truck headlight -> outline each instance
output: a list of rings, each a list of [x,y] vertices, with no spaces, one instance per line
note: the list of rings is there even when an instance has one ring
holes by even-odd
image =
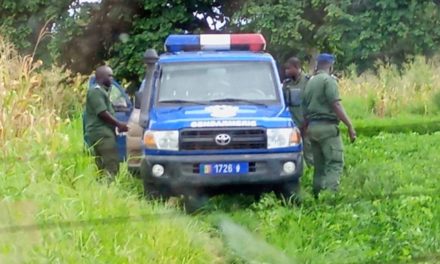
[[[144,133],[144,141],[145,147],[149,149],[168,150],[178,151],[179,147],[179,135],[178,131],[173,130],[169,131],[157,131],[149,130]]]
[[[268,149],[281,148],[296,146],[300,145],[301,143],[301,137],[299,129],[295,127],[296,128],[285,128],[267,129],[267,145]]]

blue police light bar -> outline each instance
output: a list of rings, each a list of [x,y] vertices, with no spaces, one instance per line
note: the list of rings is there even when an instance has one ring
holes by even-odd
[[[201,35],[172,35],[168,36],[165,42],[165,50],[168,52],[192,51],[211,50],[243,50],[256,52],[265,50],[266,46],[266,42],[264,38],[261,34],[203,34]]]

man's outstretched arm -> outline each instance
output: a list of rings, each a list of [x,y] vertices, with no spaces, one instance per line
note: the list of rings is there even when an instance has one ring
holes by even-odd
[[[349,135],[351,142],[354,142],[356,139],[356,133],[351,122],[351,121],[346,113],[344,108],[340,101],[341,100],[337,100],[333,102],[332,106],[333,110],[336,114],[339,120],[340,120],[346,125],[348,129]]]

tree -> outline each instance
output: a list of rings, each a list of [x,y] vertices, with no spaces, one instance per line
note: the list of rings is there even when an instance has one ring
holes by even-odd
[[[396,63],[401,63],[410,56],[416,54],[423,54],[428,55],[437,50],[440,42],[440,14],[438,1],[362,0],[353,1],[349,0],[332,1],[328,0],[300,0],[296,1],[284,0],[260,0],[254,1],[247,0],[243,5],[242,9],[234,14],[232,23],[237,31],[261,31],[268,39],[270,44],[269,48],[279,60],[284,60],[293,53],[305,58],[311,58],[318,51],[326,51],[335,53],[338,57],[339,65],[346,66],[352,63],[358,64],[361,70],[372,66],[376,59],[389,60]]]
[[[197,1],[193,0],[184,1],[180,0],[155,1],[143,0],[122,1],[118,0],[103,0],[99,2],[90,3],[77,0],[51,0],[47,1],[37,0],[24,1],[4,0],[0,5],[2,12],[0,16],[0,31],[10,37],[22,53],[31,53],[33,48],[36,44],[38,34],[43,28],[47,20],[52,19],[47,25],[46,30],[51,32],[51,38],[44,41],[39,49],[39,57],[45,57],[50,63],[54,58],[61,65],[65,65],[73,71],[88,74],[98,65],[107,61],[113,66],[118,77],[137,82],[142,75],[142,53],[148,47],[153,47],[162,52],[163,42],[169,33],[222,31],[224,27],[213,27],[216,21],[222,21],[225,26],[226,18],[222,10],[226,1],[208,0]]]
[[[334,51],[340,54],[342,65],[347,65],[353,63],[357,64],[363,69],[369,68],[377,60],[388,61],[393,63],[400,64],[410,57],[417,54],[430,55],[437,51],[440,40],[440,6],[433,1],[405,1],[393,0],[367,1],[358,1],[339,7],[334,4],[329,4],[327,20],[329,24],[334,25],[330,39],[338,42]]]
[[[230,31],[255,32],[261,32],[266,38],[269,44],[268,49],[273,54],[282,62],[291,56],[296,55],[304,59],[310,58],[317,50],[326,48],[326,36],[320,33],[320,29],[325,22],[325,4],[318,1],[307,1],[273,0],[269,1],[261,0],[244,2],[241,10],[234,13],[231,23]]]
[[[90,73],[95,66],[106,61],[113,67],[118,78],[123,78],[132,83],[134,87],[138,85],[143,74],[142,55],[146,48],[156,48],[159,52],[163,51],[163,43],[166,37],[172,33],[221,31],[224,27],[212,28],[212,21],[227,22],[222,9],[225,1],[206,0],[202,1],[191,0],[187,1],[176,0],[160,1],[134,0],[130,1],[104,0],[98,4],[81,5],[75,14],[66,18],[64,24],[59,26],[55,46],[59,48],[58,56],[60,64],[65,64],[75,72]]]
[[[318,51],[327,51],[337,54],[338,66],[342,68],[352,64],[358,65],[360,70],[371,68],[376,60],[384,60],[399,64],[416,54],[430,55],[438,51],[440,40],[440,1],[361,0],[223,0],[168,0],[162,1],[140,0],[123,1],[117,0],[103,0],[97,3],[85,3],[78,0],[31,0],[27,1],[3,0],[0,4],[0,31],[9,36],[19,49],[25,53],[31,53],[36,43],[39,32],[46,26],[46,30],[51,32],[51,38],[45,38],[39,47],[37,56],[49,62],[55,60],[61,65],[65,65],[75,72],[89,74],[97,65],[107,62],[114,67],[116,76],[132,82],[133,86],[137,86],[142,75],[142,54],[146,48],[155,47],[159,52],[163,51],[163,43],[167,35],[174,33],[260,32],[267,38],[269,51],[281,62],[294,54],[306,60],[311,59]]]
[[[37,0],[20,1],[12,0],[2,0],[0,3],[0,31],[4,34],[8,36],[18,49],[24,53],[32,53],[38,39],[40,32],[44,31],[45,26],[49,29],[53,27],[55,23],[59,22],[60,15],[68,12],[72,0],[49,0],[45,1]],[[46,45],[50,40],[46,39],[40,44],[39,55],[41,56],[47,52]]]

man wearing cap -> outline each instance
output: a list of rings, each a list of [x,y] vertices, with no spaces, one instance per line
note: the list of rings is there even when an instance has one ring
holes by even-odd
[[[108,173],[111,179],[116,175],[119,169],[119,159],[116,139],[115,128],[117,128],[119,132],[124,132],[128,131],[128,126],[124,123],[119,122],[114,116],[115,112],[109,98],[109,93],[111,88],[113,72],[111,68],[105,65],[97,68],[95,75],[96,77],[96,85],[88,90],[87,94],[85,111],[86,123],[86,132],[90,140],[90,143],[94,151],[96,163],[99,169]]]
[[[354,142],[356,138],[356,133],[348,116],[343,108],[339,94],[337,81],[330,75],[333,69],[333,65],[335,60],[333,55],[324,53],[317,56],[317,69],[315,74],[308,82],[305,89],[302,104],[304,112],[305,122],[307,126],[307,135],[310,139],[314,162],[313,192],[316,198],[321,191],[325,189],[337,192],[341,175],[343,170],[343,144],[339,132],[339,122],[341,121],[347,126],[349,135],[351,142]]]
[[[300,89],[300,96],[302,97],[307,83],[310,78],[302,71],[301,66],[301,61],[296,57],[290,57],[284,65],[285,69],[285,74],[286,78],[283,82],[283,90]],[[311,143],[309,139],[302,130],[303,148],[303,153],[305,161],[308,166],[313,166],[313,156],[311,150]],[[301,130],[304,126],[304,120],[303,111],[301,106],[294,106],[290,108],[294,122]]]

